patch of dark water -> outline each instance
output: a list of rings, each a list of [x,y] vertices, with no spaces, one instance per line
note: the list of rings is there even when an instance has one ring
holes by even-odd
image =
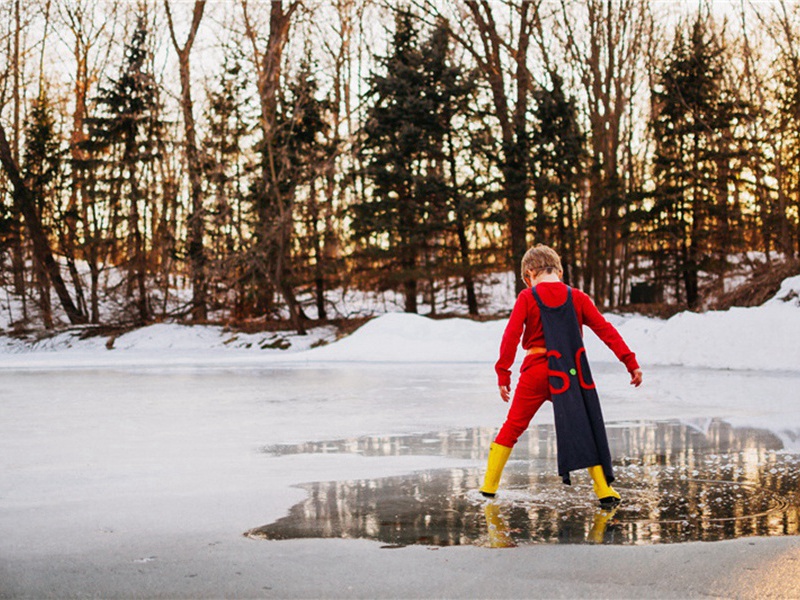
[[[556,473],[555,429],[547,425],[534,426],[518,441],[507,467],[496,499],[484,500],[477,491],[494,429],[483,429],[416,435],[373,437],[265,448],[270,455],[309,453],[353,453],[368,456],[428,455],[476,460],[476,467],[422,471],[402,476],[365,480],[304,483],[309,498],[289,510],[289,515],[273,523],[245,532],[248,537],[275,540],[298,538],[354,538],[379,540],[388,548],[414,544],[434,546],[473,545],[504,547],[535,543],[647,544],[721,540],[749,536],[795,535],[800,533],[800,456],[784,452],[781,440],[769,431],[733,427],[719,420],[694,423],[675,422],[608,424],[608,431],[616,478],[614,486],[624,499],[620,505],[610,511],[598,508],[587,473],[574,473],[572,486],[564,486]]]

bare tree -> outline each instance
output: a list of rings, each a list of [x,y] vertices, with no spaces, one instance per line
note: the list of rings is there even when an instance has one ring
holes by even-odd
[[[371,0],[332,0],[327,8],[330,12],[319,18],[312,17],[311,23],[318,31],[317,37],[332,67],[331,84],[331,96],[329,106],[331,121],[328,135],[329,149],[325,163],[322,167],[323,177],[321,194],[317,194],[316,182],[312,182],[308,205],[309,224],[314,260],[313,274],[318,315],[320,319],[326,319],[325,292],[330,276],[334,273],[340,252],[339,237],[343,234],[336,231],[335,217],[337,209],[347,205],[347,197],[350,192],[348,180],[342,173],[354,171],[354,153],[346,150],[354,148],[356,126],[353,105],[354,87],[357,83],[354,71],[354,60],[360,27],[364,25],[363,19],[367,7]],[[329,13],[332,18],[325,18]]]
[[[21,45],[22,21],[20,0],[14,0],[13,5],[12,28],[12,45],[10,53],[12,117],[11,127],[12,135],[10,150],[13,161],[18,165],[20,157],[20,137],[21,129],[20,116],[21,112],[22,70],[22,49]],[[21,225],[18,213],[12,220],[12,260],[14,287],[16,294],[22,298],[23,318],[27,318],[26,290],[25,279],[25,261]],[[16,202],[12,211],[18,211]]]
[[[515,274],[517,290],[522,290],[525,285],[517,268],[527,248],[527,216],[526,203],[531,187],[529,167],[530,135],[527,122],[527,117],[533,82],[527,62],[533,27],[542,0],[504,0],[498,3],[487,0],[466,0],[457,16],[447,19],[450,33],[473,58],[489,89],[493,111],[501,135],[500,168],[506,205],[505,218],[510,238],[509,266]],[[439,8],[431,1],[420,1],[416,5],[430,17],[439,17]],[[496,18],[501,9],[506,9],[512,18],[508,20]],[[477,35],[478,43],[474,42],[473,35]]]
[[[764,219],[764,235],[766,249],[769,253],[769,237],[775,235],[780,252],[790,257],[800,254],[800,219],[795,218],[794,233],[791,226],[789,213],[800,211],[800,136],[797,129],[800,118],[800,7],[795,3],[784,0],[778,0],[767,8],[756,7],[755,13],[771,42],[777,49],[771,73],[765,77],[772,82],[779,82],[778,86],[768,86],[768,81],[762,81],[757,93],[764,94],[766,90],[770,91],[776,102],[778,109],[775,113],[776,122],[766,143],[772,146],[769,153],[773,156],[773,171],[776,182],[775,189],[776,203],[772,221]],[[768,194],[768,186],[759,187],[761,195]],[[795,243],[791,243],[793,232]]]
[[[261,184],[264,197],[260,211],[261,242],[266,248],[266,267],[276,287],[280,291],[289,310],[293,324],[299,333],[305,334],[304,317],[289,279],[290,271],[291,247],[294,226],[293,217],[293,198],[283,195],[280,184],[282,162],[276,142],[279,97],[283,56],[288,39],[293,15],[302,3],[297,0],[285,4],[281,1],[270,2],[269,33],[265,48],[261,49],[257,32],[251,17],[247,0],[242,0],[246,36],[251,44],[253,61],[256,71],[261,110],[260,123],[263,135],[264,164]]]
[[[621,214],[626,190],[620,161],[625,149],[625,120],[641,74],[647,71],[641,66],[649,41],[647,37],[652,21],[647,1],[641,0],[560,0],[560,9],[554,29],[540,28],[537,35],[545,36],[554,31],[559,38],[569,67],[576,75],[584,96],[592,163],[590,171],[588,205],[586,211],[587,243],[583,285],[595,294],[598,299],[612,305],[616,302],[615,292],[616,262],[619,249]]]
[[[205,0],[195,0],[190,28],[185,42],[182,47],[177,39],[169,0],[164,1],[172,44],[178,55],[181,90],[181,109],[184,125],[185,147],[191,202],[191,210],[188,221],[188,248],[192,285],[192,318],[196,321],[204,321],[207,317],[207,290],[206,261],[204,245],[205,223],[205,214],[203,206],[202,168],[196,133],[191,86],[190,56],[206,4]]]
[[[115,23],[116,3],[99,0],[76,2],[68,0],[59,0],[55,6],[63,27],[56,27],[55,32],[71,50],[74,68],[73,79],[74,106],[71,120],[72,128],[70,136],[71,182],[67,204],[63,217],[62,249],[67,257],[73,282],[80,306],[83,297],[81,282],[73,257],[79,253],[87,264],[90,278],[88,310],[92,323],[99,323],[99,278],[101,266],[103,240],[86,172],[92,169],[87,162],[89,157],[84,146],[87,139],[86,125],[90,92],[104,67],[107,48],[99,43],[108,38]]]

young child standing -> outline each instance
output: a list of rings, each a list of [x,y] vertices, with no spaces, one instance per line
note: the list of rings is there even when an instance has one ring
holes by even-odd
[[[511,372],[520,338],[526,355],[521,367],[519,381],[506,419],[490,449],[484,483],[480,490],[485,497],[495,497],[505,465],[513,447],[545,400],[553,400],[558,450],[558,471],[564,483],[570,484],[570,471],[587,468],[602,507],[614,506],[620,501],[620,496],[610,485],[614,479],[606,433],[599,402],[582,341],[582,325],[588,325],[627,368],[631,376],[631,384],[637,387],[642,383],[642,373],[635,356],[617,331],[600,313],[588,295],[561,282],[563,271],[560,258],[553,249],[540,244],[525,253],[521,267],[523,278],[530,287],[519,294],[503,335],[496,367],[500,396],[504,402],[509,402]]]

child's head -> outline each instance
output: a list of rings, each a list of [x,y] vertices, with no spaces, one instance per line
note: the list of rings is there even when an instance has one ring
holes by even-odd
[[[529,249],[525,254],[522,260],[521,269],[523,279],[530,284],[535,278],[544,273],[555,273],[560,276],[563,271],[561,261],[559,255],[551,248],[542,244],[538,244],[534,247]]]

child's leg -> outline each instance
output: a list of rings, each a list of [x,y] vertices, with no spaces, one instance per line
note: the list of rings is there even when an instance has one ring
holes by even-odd
[[[549,384],[547,372],[547,362],[539,359],[523,372],[518,383],[506,420],[495,439],[495,443],[509,447],[513,447],[543,403],[550,398]]]
[[[542,360],[543,368],[537,363],[529,368],[523,373],[517,386],[507,418],[490,449],[489,457],[484,482],[480,490],[485,497],[493,497],[498,489],[501,476],[510,453],[518,438],[527,428],[529,423],[544,401],[549,398],[549,386],[547,378],[547,364]]]

